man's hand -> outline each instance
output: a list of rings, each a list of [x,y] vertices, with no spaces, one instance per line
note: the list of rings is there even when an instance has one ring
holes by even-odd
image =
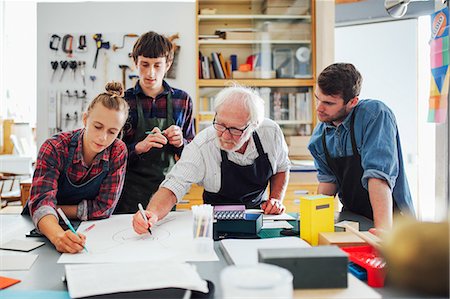
[[[147,137],[143,140],[137,143],[135,147],[135,152],[138,154],[144,153],[148,152],[151,148],[155,147],[156,148],[162,148],[166,143],[167,145],[167,139],[162,133],[159,128],[155,127]]]
[[[181,147],[183,144],[183,133],[180,127],[176,126],[177,125],[172,125],[164,131],[164,135],[165,135],[169,143],[170,144],[177,148]]]
[[[158,220],[158,218],[156,214],[150,211],[146,210],[145,209],[146,216],[148,220],[144,220],[140,211],[137,211],[134,215],[132,221],[133,228],[136,233],[141,234],[148,233],[148,229],[155,225]]]
[[[63,253],[77,253],[82,251],[86,241],[86,236],[80,233],[79,232],[78,236],[71,231],[67,230],[63,231],[57,233],[51,240],[52,244],[55,246],[57,251]]]
[[[269,199],[269,200],[262,203],[261,207],[264,212],[264,214],[281,214],[285,211],[285,207],[280,200],[272,198]]]

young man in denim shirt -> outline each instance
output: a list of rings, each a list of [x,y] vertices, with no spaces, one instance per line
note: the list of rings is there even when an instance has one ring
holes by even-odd
[[[315,92],[315,97],[317,101],[317,115],[320,122],[315,128],[308,147],[314,158],[318,173],[319,186],[318,193],[334,196],[337,192],[343,205],[343,210],[347,210],[374,220],[375,228],[388,228],[392,226],[393,211],[414,215],[414,209],[404,168],[399,134],[394,114],[385,104],[377,100],[359,100],[362,78],[360,73],[352,64],[344,63],[337,63],[326,67],[319,76]]]

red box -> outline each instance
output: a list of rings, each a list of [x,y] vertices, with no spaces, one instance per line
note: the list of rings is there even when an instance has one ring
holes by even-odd
[[[371,246],[358,246],[354,247],[342,247],[341,249],[349,254],[349,259],[356,264],[366,269],[367,273],[367,282],[369,286],[374,287],[383,287],[387,268],[386,263],[383,257]]]

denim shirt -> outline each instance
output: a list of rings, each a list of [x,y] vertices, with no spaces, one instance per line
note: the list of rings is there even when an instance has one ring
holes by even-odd
[[[390,188],[397,205],[403,213],[415,215],[410,192],[404,168],[399,134],[394,114],[383,102],[376,100],[360,100],[355,118],[354,129],[357,148],[361,158],[361,165],[364,171],[361,180],[362,186],[368,191],[368,178],[376,178],[385,180]],[[350,128],[350,122],[351,116],[355,109],[354,108],[337,128],[331,123],[318,123],[312,135],[308,147],[313,157],[318,173],[318,182],[333,183],[337,184],[336,178],[327,164],[321,138],[324,128],[326,132],[326,144],[332,158],[352,155]]]

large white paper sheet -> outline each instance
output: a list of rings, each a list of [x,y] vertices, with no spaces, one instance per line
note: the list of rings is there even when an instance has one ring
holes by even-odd
[[[228,261],[233,263],[236,265],[250,265],[258,263],[258,249],[267,248],[299,248],[312,247],[303,240],[297,237],[282,237],[280,238],[257,239],[253,240],[243,239],[242,240],[236,239],[228,239],[220,241],[221,243],[221,248]]]
[[[177,262],[198,261],[217,261],[218,257],[214,251],[198,253],[193,242],[193,235],[192,228],[193,222],[192,215],[190,211],[184,212],[172,212],[159,222],[152,229],[152,235],[148,234],[139,235],[135,233],[132,227],[132,215],[114,215],[108,219],[103,220],[83,222],[77,230],[83,233],[87,236],[86,245],[88,252],[83,251],[76,254],[63,253],[57,263],[108,263],[146,261],[173,261]],[[82,232],[92,224],[96,226],[86,232]]]
[[[39,255],[32,254],[29,254],[25,255],[1,255],[0,258],[0,271],[9,271],[28,270],[31,268],[38,256]]]
[[[148,290],[173,287],[198,291],[208,293],[207,281],[201,279],[196,270],[195,266],[186,263],[154,262],[134,262],[134,263],[82,265],[65,265],[66,276],[69,293],[72,298],[77,298],[97,295],[131,291]]]

